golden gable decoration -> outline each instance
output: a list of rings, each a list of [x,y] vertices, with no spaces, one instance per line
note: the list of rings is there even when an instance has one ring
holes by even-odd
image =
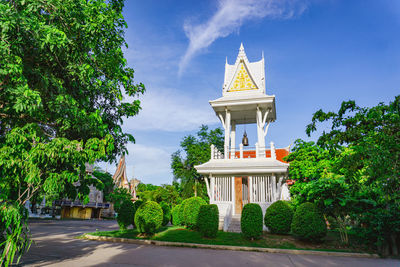
[[[239,91],[256,90],[258,89],[254,83],[249,75],[247,70],[242,61],[239,66],[239,70],[236,75],[233,85],[229,90],[230,91]]]

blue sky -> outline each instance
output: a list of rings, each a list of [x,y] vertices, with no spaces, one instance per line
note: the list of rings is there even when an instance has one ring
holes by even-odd
[[[310,121],[313,113],[319,109],[336,111],[343,100],[353,99],[361,106],[371,106],[394,99],[400,92],[400,0],[290,0],[174,1],[170,0],[156,1],[150,0],[144,1],[128,0],[123,14],[128,24],[125,36],[129,46],[124,50],[129,65],[135,69],[136,81],[145,83],[147,90],[141,99],[143,108],[139,115],[125,120],[123,128],[134,135],[137,144],[128,144],[129,154],[126,159],[128,178],[134,176],[145,183],[160,184],[171,183],[173,178],[170,167],[170,155],[179,148],[179,143],[184,136],[195,133],[201,124],[206,124],[213,128],[221,125],[207,101],[222,97],[225,57],[230,64],[234,64],[241,41],[250,61],[258,61],[263,51],[266,63],[266,93],[276,95],[277,121],[270,126],[266,142],[274,141],[277,147],[285,147],[291,144],[298,138],[308,139],[305,133],[305,127]],[[255,126],[249,125],[246,129],[249,134],[250,144],[255,144]],[[115,166],[99,164],[113,174]],[[237,144],[242,134],[242,129],[238,128]]]

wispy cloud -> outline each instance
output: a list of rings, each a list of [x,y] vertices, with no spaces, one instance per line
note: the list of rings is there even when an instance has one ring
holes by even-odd
[[[215,14],[206,22],[199,24],[193,24],[188,21],[184,22],[184,31],[189,40],[189,45],[179,64],[179,75],[181,75],[190,60],[198,53],[212,44],[217,38],[225,37],[238,30],[243,23],[247,21],[259,18],[284,19],[290,19],[303,13],[307,6],[305,0],[220,0]]]

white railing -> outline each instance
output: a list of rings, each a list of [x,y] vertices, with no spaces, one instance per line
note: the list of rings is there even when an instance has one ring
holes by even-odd
[[[231,221],[232,217],[232,204],[229,204],[227,209],[226,214],[224,218],[224,222],[223,231],[225,232],[227,231]]]
[[[217,148],[218,147],[215,147],[212,143],[211,148],[211,159],[224,159],[224,154],[220,152]]]
[[[239,153],[237,154],[235,150],[235,148],[231,148],[230,153],[230,159],[236,159],[257,158],[266,158],[266,148],[264,147],[260,147],[257,142],[254,147],[247,147],[245,148],[242,143],[239,146]],[[222,153],[212,144],[211,147],[211,159],[224,159],[224,154]],[[270,143],[271,158],[276,159],[276,155],[275,146],[273,142]],[[230,150],[226,148],[226,152]]]
[[[266,202],[274,202],[280,199],[281,192],[282,186],[283,176],[281,176],[277,182],[277,176],[271,175],[273,176],[252,176],[251,183],[253,202],[259,203]]]
[[[213,195],[212,200],[218,202],[231,202],[232,200],[232,189],[231,191],[232,185],[232,179],[231,175],[226,177],[218,177],[213,180]]]

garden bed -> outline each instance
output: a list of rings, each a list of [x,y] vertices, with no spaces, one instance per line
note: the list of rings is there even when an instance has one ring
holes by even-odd
[[[372,251],[358,242],[355,236],[350,235],[350,243],[347,245],[341,245],[339,234],[335,231],[329,231],[323,242],[319,243],[310,243],[297,240],[289,235],[277,235],[264,232],[261,239],[252,241],[244,238],[241,233],[234,233],[219,231],[216,238],[212,239],[207,238],[203,238],[199,232],[193,231],[180,226],[169,226],[160,228],[156,234],[152,236],[141,236],[136,229],[130,229],[122,231],[118,230],[114,231],[101,231],[90,233],[89,235],[121,238],[136,239],[143,239],[174,242],[191,243],[214,245],[220,245],[239,246],[263,248],[295,249],[304,250],[311,250],[328,251],[341,252],[376,253],[375,251]]]

